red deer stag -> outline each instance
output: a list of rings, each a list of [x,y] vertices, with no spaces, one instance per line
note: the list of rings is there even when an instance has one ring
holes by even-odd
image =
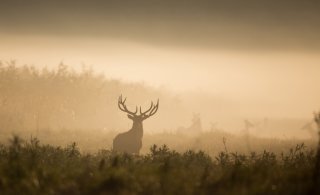
[[[140,106],[140,114],[137,114],[138,110],[138,107],[136,107],[136,111],[132,112],[128,110],[126,104],[125,106],[126,98],[122,101],[122,94],[119,98],[118,102],[118,106],[120,110],[127,113],[128,118],[132,120],[133,121],[133,125],[131,129],[129,131],[119,134],[114,138],[113,143],[113,149],[114,151],[127,153],[134,154],[139,154],[140,149],[142,148],[143,126],[143,121],[148,118],[155,114],[158,110],[159,104],[159,98],[156,105],[152,102],[150,108],[143,112]]]

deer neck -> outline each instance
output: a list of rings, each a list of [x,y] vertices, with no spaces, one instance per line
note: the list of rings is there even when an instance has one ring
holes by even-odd
[[[133,125],[131,131],[133,131],[137,136],[142,138],[143,136],[143,126],[142,121],[140,122],[133,122]]]

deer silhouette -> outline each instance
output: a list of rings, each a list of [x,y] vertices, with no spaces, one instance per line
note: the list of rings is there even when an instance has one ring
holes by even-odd
[[[136,107],[136,111],[132,112],[128,110],[126,104],[125,106],[126,98],[122,101],[122,95],[121,95],[118,100],[118,106],[120,110],[126,113],[127,113],[128,118],[132,120],[133,122],[132,128],[128,131],[123,133],[118,134],[114,139],[113,142],[113,150],[119,152],[134,154],[139,154],[141,147],[142,149],[143,127],[143,121],[152,116],[158,111],[159,103],[159,98],[156,105],[152,101],[150,108],[143,112],[140,105],[140,114],[136,114],[138,113],[138,107]]]

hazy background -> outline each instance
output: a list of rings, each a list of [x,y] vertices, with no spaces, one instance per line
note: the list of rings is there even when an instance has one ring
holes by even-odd
[[[306,122],[311,121],[312,113],[320,108],[320,92],[318,84],[320,80],[320,1],[243,0],[239,1],[173,0],[169,1],[151,0],[136,1],[122,0],[107,1],[97,0],[88,1],[82,0],[72,1],[0,0],[0,60],[4,62],[16,59],[18,67],[27,64],[40,68],[47,67],[54,70],[61,61],[78,72],[85,65],[92,68],[95,72],[102,73],[109,79],[116,79],[126,84],[108,101],[116,106],[117,96],[121,93],[128,97],[130,106],[137,104],[147,105],[150,100],[162,96],[159,114],[146,123],[146,127],[156,131],[171,130],[190,125],[194,113],[200,113],[203,129],[220,128],[232,131],[240,131],[244,127],[243,120],[249,119],[265,130],[264,135],[271,134],[270,127],[260,126],[271,120],[276,124],[273,130],[289,130],[277,134],[290,136],[291,131],[300,132],[301,128]],[[125,89],[132,82],[144,83],[148,89],[157,91],[143,97],[143,94],[136,95]],[[124,115],[116,111],[120,120],[119,125],[100,125],[99,128],[123,130],[131,125]],[[99,115],[100,122],[104,120],[104,116]],[[93,120],[86,125],[97,124]]]

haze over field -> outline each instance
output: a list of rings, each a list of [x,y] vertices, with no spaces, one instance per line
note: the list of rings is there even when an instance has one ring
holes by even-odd
[[[320,92],[318,84],[320,80],[320,3],[316,1],[255,1],[251,0],[239,1],[177,1],[149,1],[145,0],[135,1],[104,1],[100,0],[88,1],[35,1],[1,0],[0,5],[0,60],[4,61],[17,60],[18,65],[29,64],[39,68],[46,67],[55,68],[61,61],[79,71],[83,64],[92,67],[95,72],[104,73],[107,78],[112,78],[127,82],[141,82],[161,90],[169,90],[172,94],[185,103],[185,115],[180,118],[181,125],[188,126],[193,113],[200,113],[205,127],[209,129],[210,123],[218,122],[221,128],[241,129],[243,119],[250,118],[260,122],[267,118],[298,120],[297,130],[312,117],[312,112],[320,108]],[[165,129],[166,125],[162,123],[156,130]],[[177,125],[169,124],[167,128],[177,128]],[[124,94],[130,98],[131,94]]]
[[[320,4],[320,0],[0,0],[0,194],[66,194],[70,195],[89,194],[160,194],[279,195],[320,194]]]

